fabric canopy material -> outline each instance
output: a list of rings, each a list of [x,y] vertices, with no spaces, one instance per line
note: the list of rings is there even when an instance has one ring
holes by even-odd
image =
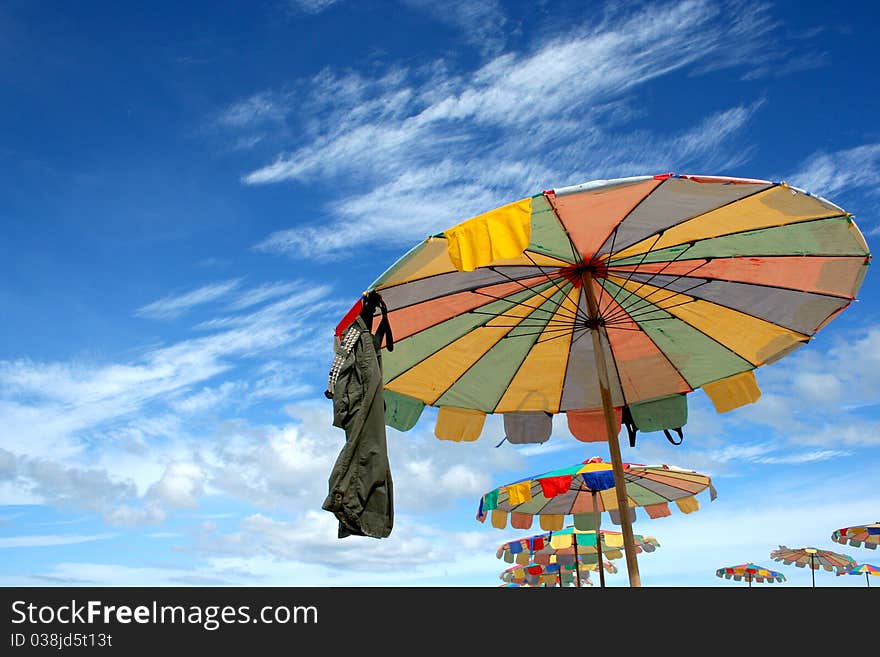
[[[496,550],[496,557],[511,563],[515,561],[521,564],[530,562],[539,563],[549,563],[553,555],[558,561],[569,559],[573,564],[575,555],[575,540],[582,564],[590,559],[597,559],[597,539],[595,530],[580,530],[571,525],[555,532],[549,532],[505,542]],[[615,560],[622,557],[623,538],[620,532],[600,530],[602,554],[607,559]],[[652,536],[634,535],[634,542],[637,553],[655,551],[660,545],[659,541]]]
[[[476,519],[483,523],[490,514],[492,526],[502,529],[506,527],[508,513],[513,528],[526,529],[531,528],[533,516],[539,516],[542,529],[555,532],[563,528],[565,516],[571,515],[576,529],[595,530],[595,512],[608,511],[613,522],[620,524],[620,515],[614,489],[612,465],[599,458],[593,458],[576,465],[549,472],[496,488],[481,497]],[[696,494],[708,489],[712,501],[718,496],[708,475],[667,465],[624,464],[624,476],[631,517],[635,507],[642,507],[649,517],[656,518],[670,515],[669,502],[674,501],[682,513],[689,513],[700,509]]]
[[[716,570],[716,576],[739,581],[744,579],[748,582],[750,587],[752,582],[765,583],[782,582],[786,581],[786,577],[780,572],[752,563],[747,563],[734,566],[723,567]]]
[[[842,528],[834,531],[832,534],[832,540],[844,545],[848,544],[854,547],[864,547],[870,549],[876,549],[880,541],[880,522],[872,524]]]
[[[870,576],[880,576],[880,568],[872,565],[863,563],[851,569],[844,571],[838,571],[836,575],[860,575],[864,573],[867,587],[870,588]]]
[[[786,565],[794,565],[800,568],[809,567],[811,570],[812,586],[815,587],[815,571],[821,568],[830,572],[844,572],[850,570],[858,565],[852,557],[836,552],[809,547],[799,548],[789,548],[781,544],[778,549],[771,552],[770,556],[773,560],[782,562]]]
[[[597,564],[562,564],[554,561],[548,564],[531,563],[509,567],[500,574],[501,581],[508,582],[525,583],[533,586],[538,585],[550,586],[583,585],[593,586],[586,571],[597,569]],[[603,565],[605,572],[616,573],[618,569],[611,563],[604,560]],[[580,585],[576,580],[580,574]]]

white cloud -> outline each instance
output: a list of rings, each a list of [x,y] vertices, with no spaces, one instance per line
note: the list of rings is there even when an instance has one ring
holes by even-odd
[[[149,501],[141,506],[133,506],[126,504],[122,504],[112,509],[104,515],[106,521],[110,526],[129,527],[133,527],[145,524],[159,524],[165,521],[167,516],[165,510],[153,501]]]
[[[14,483],[16,487],[40,499],[61,507],[105,511],[116,501],[136,495],[136,489],[132,482],[109,477],[107,472],[96,468],[72,467],[53,460],[17,455],[0,447],[0,462],[3,468],[0,472],[0,480]]]
[[[171,462],[167,467],[161,479],[151,486],[148,492],[148,497],[154,497],[169,506],[176,507],[194,508],[198,506],[199,498],[203,495],[206,476],[200,465],[189,462]]]
[[[103,533],[102,534],[84,535],[67,535],[63,534],[47,535],[29,535],[0,537],[0,548],[28,548],[67,545],[103,540],[114,538],[117,534]]]
[[[226,381],[218,386],[210,387],[204,387],[196,393],[181,399],[172,401],[170,405],[176,410],[182,413],[197,413],[212,409],[230,398],[234,394],[246,391],[247,385],[241,382]]]
[[[539,189],[618,175],[676,170],[694,163],[706,174],[742,165],[754,152],[741,136],[762,101],[718,109],[677,133],[632,130],[632,121],[642,111],[634,93],[647,83],[675,71],[705,71],[750,64],[769,41],[775,27],[764,8],[741,7],[721,21],[718,6],[700,1],[660,7],[644,6],[630,12],[618,11],[563,33],[541,35],[533,51],[501,54],[474,71],[457,75],[447,62],[437,61],[417,69],[398,69],[374,79],[323,70],[297,98],[313,117],[320,108],[322,119],[272,162],[244,176],[243,181],[252,185],[288,181],[342,180],[326,208],[330,221],[298,221],[298,228],[273,232],[255,247],[259,250],[314,258],[345,257],[355,245],[378,243],[390,247],[412,243],[463,219]],[[363,229],[366,217],[371,230]]]
[[[791,454],[777,457],[765,457],[757,459],[761,463],[775,464],[788,463],[813,463],[848,455],[848,452],[836,450],[814,450],[814,451]]]
[[[430,0],[401,0],[404,5],[426,12],[438,21],[452,25],[460,32],[465,40],[475,46],[483,53],[496,53],[503,47],[505,42],[505,29],[507,21],[502,8],[496,0],[483,0],[479,3],[468,0],[448,0],[440,5]]]
[[[791,175],[789,182],[794,185],[814,194],[826,197],[831,197],[847,191],[863,191],[876,196],[880,177],[880,144],[874,143],[829,153],[817,152],[808,157],[797,172]]]
[[[251,127],[267,122],[271,123],[283,120],[287,111],[284,106],[282,99],[275,98],[267,93],[260,93],[233,104],[226,108],[217,118],[217,122],[222,125],[239,128],[246,127]]]
[[[341,0],[288,0],[289,4],[292,8],[298,9],[306,13],[313,14],[321,13],[321,12],[338,3]]]
[[[233,311],[240,310],[263,303],[271,299],[281,296],[291,295],[301,288],[311,286],[301,281],[288,283],[278,282],[265,284],[245,291],[240,294],[228,305],[227,309]]]
[[[212,302],[225,296],[239,286],[240,280],[227,281],[206,285],[186,293],[164,297],[140,308],[135,313],[136,315],[153,319],[173,319],[180,316],[195,306]]]
[[[148,350],[136,362],[103,364],[72,362],[39,363],[28,360],[0,361],[0,392],[8,398],[0,401],[0,425],[5,445],[21,454],[40,455],[76,454],[82,447],[81,432],[96,430],[106,423],[125,419],[151,403],[162,401],[181,404],[180,396],[193,386],[234,368],[242,361],[277,352],[279,348],[293,345],[299,340],[314,337],[322,327],[311,318],[324,312],[328,287],[316,286],[300,294],[289,296],[247,314],[204,323],[202,329],[215,331],[211,334]],[[206,397],[191,403],[211,401]]]

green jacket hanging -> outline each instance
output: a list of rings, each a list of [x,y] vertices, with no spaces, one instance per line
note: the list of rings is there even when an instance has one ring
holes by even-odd
[[[342,538],[352,535],[360,535],[381,538],[390,535],[393,525],[393,484],[387,454],[384,401],[380,349],[382,340],[372,334],[363,317],[359,315],[336,343],[336,352],[342,362],[334,366],[328,391],[333,401],[333,425],[345,430],[346,442],[338,456],[329,478],[329,492],[321,508],[333,513],[339,521],[338,536]]]

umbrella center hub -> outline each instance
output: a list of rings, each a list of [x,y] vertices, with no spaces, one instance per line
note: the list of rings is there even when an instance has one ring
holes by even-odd
[[[559,270],[559,274],[565,277],[577,287],[582,286],[588,272],[594,279],[601,278],[607,278],[608,272],[606,262],[594,259],[589,261],[566,267]]]

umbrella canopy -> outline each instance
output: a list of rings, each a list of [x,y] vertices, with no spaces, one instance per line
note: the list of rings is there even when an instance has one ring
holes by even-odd
[[[836,530],[832,534],[832,540],[841,544],[847,544],[857,547],[865,547],[869,549],[876,549],[880,541],[880,521],[872,524],[850,527],[846,527]]]
[[[870,587],[870,576],[880,576],[880,568],[869,564],[864,563],[845,571],[838,571],[836,575],[859,575],[864,574],[866,579],[867,586]]]
[[[393,350],[382,349],[387,424],[405,431],[414,426],[425,404],[439,407],[435,432],[439,439],[466,441],[478,439],[487,413],[504,413],[506,437],[513,442],[544,442],[551,434],[550,414],[565,413],[572,435],[583,441],[606,440],[619,479],[622,461],[617,438],[624,409],[643,432],[679,427],[686,421],[685,394],[702,387],[720,413],[756,401],[760,393],[752,371],[804,345],[855,298],[866,270],[869,248],[848,212],[828,201],[788,185],[767,180],[664,174],[596,181],[549,190],[468,219],[415,245],[367,288],[383,298],[394,335]],[[628,519],[622,523],[631,586],[640,585]],[[360,312],[360,300],[336,327],[338,336]],[[618,488],[619,506],[626,506],[622,481]]]
[[[565,516],[573,516],[575,529],[595,530],[596,514],[607,510],[613,521],[620,523],[621,517],[613,485],[614,476],[612,465],[599,458],[592,458],[578,464],[534,476],[493,489],[481,497],[476,519],[482,522],[491,514],[491,525],[502,529],[506,527],[509,513],[511,525],[518,529],[528,529],[532,524],[533,516],[538,516],[542,528],[549,531],[559,531],[563,526]],[[673,500],[682,512],[689,513],[700,509],[696,494],[708,489],[711,501],[715,499],[717,494],[709,476],[698,472],[667,465],[646,465],[625,463],[623,467],[627,502],[632,520],[635,507],[642,507],[649,517],[656,518],[671,515],[669,502]]]
[[[533,563],[512,566],[501,572],[500,577],[504,582],[511,582],[550,586],[580,585],[584,584],[593,586],[586,571],[597,569],[597,564],[587,565],[583,564],[579,569],[573,564],[562,564],[554,562],[547,564],[539,564]],[[617,573],[616,567],[606,560],[602,565],[608,573]],[[580,584],[576,583],[578,575],[580,576]]]
[[[481,497],[476,518],[482,523],[491,513],[491,525],[502,529],[506,527],[509,513],[511,526],[518,529],[530,529],[534,515],[539,516],[541,529],[556,533],[563,528],[565,516],[572,515],[575,531],[600,531],[602,511],[608,511],[612,521],[620,524],[631,523],[634,517],[634,507],[642,506],[651,518],[670,516],[669,501],[675,501],[680,511],[690,513],[699,509],[699,502],[694,495],[708,488],[712,501],[717,496],[709,476],[668,465],[647,466],[638,464],[622,464],[625,493],[626,513],[621,513],[615,484],[616,480],[613,465],[595,457],[578,464],[524,479],[492,490]],[[622,533],[629,574],[636,552],[636,535]],[[598,544],[598,558],[602,557],[603,541]],[[605,587],[604,574],[600,570],[600,585]],[[573,544],[575,553],[579,544],[576,540]]]
[[[771,552],[770,556],[773,560],[782,562],[786,565],[794,565],[801,568],[806,567],[811,568],[812,586],[815,587],[815,571],[822,568],[830,572],[839,572],[849,570],[857,566],[856,561],[850,556],[835,552],[811,547],[797,548],[789,548],[780,544],[778,549]]]
[[[572,525],[555,532],[549,532],[505,542],[496,550],[496,556],[510,563],[515,561],[521,564],[530,562],[539,563],[549,563],[551,556],[556,556],[557,561],[564,561],[568,558],[573,563],[576,547],[582,563],[588,560],[589,556],[598,554],[597,533],[593,530],[578,530]],[[602,555],[609,560],[622,558],[623,537],[620,532],[600,530]],[[634,535],[634,542],[637,553],[654,551],[660,546],[659,541],[652,536]]]
[[[745,579],[751,587],[752,582],[764,583],[783,582],[787,580],[782,573],[750,562],[749,563],[719,568],[716,572],[716,576],[737,581]]]

